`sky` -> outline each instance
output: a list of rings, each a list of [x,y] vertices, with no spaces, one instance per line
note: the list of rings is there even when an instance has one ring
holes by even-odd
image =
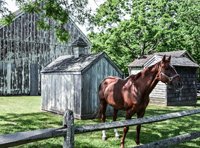
[[[92,9],[93,11],[97,10],[95,9],[98,8],[100,4],[104,2],[106,0],[89,0],[89,5]],[[17,9],[18,11],[18,8],[15,4],[15,0],[6,0],[6,1],[8,5],[7,6],[10,11],[15,12]],[[79,28],[83,31],[83,33],[87,35],[87,33],[90,33],[86,31],[86,27],[84,26],[79,25],[77,24]]]

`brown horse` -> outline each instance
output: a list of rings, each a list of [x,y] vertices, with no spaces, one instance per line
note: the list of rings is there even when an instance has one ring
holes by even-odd
[[[126,111],[126,119],[130,119],[137,112],[137,118],[141,118],[144,116],[146,108],[149,102],[149,95],[159,81],[161,81],[172,86],[177,90],[182,89],[182,82],[179,75],[174,68],[170,63],[171,55],[167,60],[165,55],[163,58],[161,61],[154,65],[145,69],[137,74],[129,76],[128,78],[124,80],[117,77],[112,77],[110,76],[102,80],[99,86],[99,95],[100,107],[102,122],[105,123],[105,116],[107,105],[108,104],[114,107],[113,121],[116,121],[117,115],[118,110],[122,110]],[[121,142],[121,148],[125,147],[124,146],[125,137],[130,127],[124,127],[124,131],[123,136]],[[137,125],[136,144],[139,145],[140,143],[139,138],[141,127],[141,125]],[[105,131],[103,131],[103,135],[102,139],[105,140],[106,138]],[[118,138],[117,128],[115,129],[116,137]]]

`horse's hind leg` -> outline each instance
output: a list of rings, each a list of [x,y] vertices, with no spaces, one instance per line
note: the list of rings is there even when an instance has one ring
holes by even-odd
[[[116,121],[117,115],[118,110],[114,108],[113,117],[113,121]],[[118,140],[119,138],[119,136],[117,128],[114,129],[115,136]]]
[[[101,108],[102,118],[101,116],[102,120],[103,124],[104,123],[106,118],[105,112],[106,114],[107,103],[105,99],[100,99]],[[102,131],[103,137],[102,135],[102,140],[106,140],[106,131],[104,130]]]

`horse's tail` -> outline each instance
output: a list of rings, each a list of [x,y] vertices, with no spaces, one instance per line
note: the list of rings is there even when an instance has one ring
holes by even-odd
[[[101,119],[101,115],[100,104],[96,107],[94,114],[93,115],[93,116],[96,115],[95,119]]]

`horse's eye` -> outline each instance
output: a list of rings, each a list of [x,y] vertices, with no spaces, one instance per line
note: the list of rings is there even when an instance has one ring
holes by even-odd
[[[165,68],[166,71],[170,70],[168,69],[170,68]]]

